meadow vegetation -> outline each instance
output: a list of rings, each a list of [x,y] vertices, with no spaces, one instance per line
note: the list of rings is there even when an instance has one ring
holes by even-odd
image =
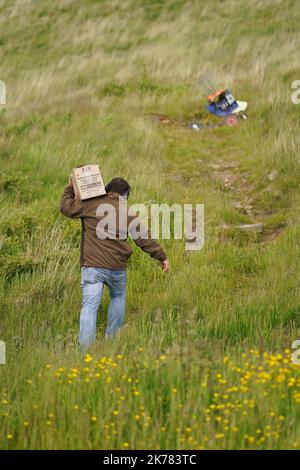
[[[187,1],[179,0],[85,0],[0,1],[0,77],[7,85],[7,105],[0,108],[0,279],[0,339],[6,342],[8,364],[0,366],[0,448],[181,449],[300,448],[300,368],[291,362],[291,342],[300,338],[299,227],[300,192],[299,147],[299,108],[291,102],[291,82],[300,78],[299,33],[300,7],[296,0]],[[165,277],[157,264],[136,248],[128,269],[128,290],[125,328],[112,342],[103,339],[109,297],[106,291],[99,313],[97,344],[83,357],[77,346],[78,318],[81,300],[79,260],[80,222],[65,219],[58,211],[60,197],[73,166],[98,162],[106,182],[116,175],[128,179],[133,188],[130,202],[181,203],[205,204],[205,245],[199,252],[186,252],[184,240],[162,240],[172,266],[172,273]],[[220,121],[207,115],[205,94],[197,82],[201,73],[208,73],[222,86],[230,87],[237,98],[249,101],[249,119],[233,127],[222,126],[194,132],[185,126],[192,120],[210,125]],[[263,222],[264,234],[248,233],[223,227]],[[171,120],[167,125],[152,117],[163,114]]]

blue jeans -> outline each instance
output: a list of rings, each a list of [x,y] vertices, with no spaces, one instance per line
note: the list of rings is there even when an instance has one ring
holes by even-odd
[[[80,316],[80,327],[79,344],[84,348],[88,347],[95,341],[96,333],[96,325],[98,308],[101,301],[103,286],[107,285],[109,290],[110,298],[110,303],[108,313],[108,322],[105,334],[105,337],[111,337],[123,324],[124,320],[126,297],[126,270],[115,270],[91,267],[81,267],[82,279],[81,285],[83,292],[83,298]]]

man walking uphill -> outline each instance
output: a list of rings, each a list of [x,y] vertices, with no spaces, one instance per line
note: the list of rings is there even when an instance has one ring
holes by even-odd
[[[80,260],[83,297],[80,315],[80,326],[79,343],[83,348],[87,348],[95,341],[97,313],[99,305],[101,301],[103,286],[107,285],[110,297],[110,303],[108,313],[108,321],[105,336],[110,338],[123,324],[124,320],[126,296],[126,265],[133,251],[126,239],[134,221],[140,223],[136,216],[128,216],[127,205],[127,199],[131,189],[127,181],[121,178],[115,178],[105,187],[107,194],[82,201],[75,197],[72,178],[63,193],[60,205],[60,212],[69,218],[80,218],[82,225],[81,251]],[[133,237],[134,241],[141,249],[160,262],[164,272],[170,272],[170,266],[165,253],[158,243],[150,237],[150,233],[141,231],[141,235]],[[104,238],[99,231],[99,225],[104,219],[105,210],[110,207],[115,211],[116,226],[115,233],[107,232]],[[125,228],[119,225],[120,213],[126,207]]]

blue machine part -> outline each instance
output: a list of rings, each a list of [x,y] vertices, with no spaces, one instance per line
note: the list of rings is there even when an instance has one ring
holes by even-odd
[[[230,115],[238,106],[237,102],[235,101],[230,105],[228,105],[228,101],[226,99],[222,99],[217,102],[210,103],[207,107],[207,110],[214,115],[222,117]]]

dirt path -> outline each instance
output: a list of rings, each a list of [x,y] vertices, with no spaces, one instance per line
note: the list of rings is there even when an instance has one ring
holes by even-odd
[[[232,207],[237,210],[240,214],[247,216],[249,222],[237,224],[220,224],[221,240],[226,238],[226,232],[231,231],[239,231],[256,233],[255,241],[263,244],[271,242],[277,238],[286,229],[287,223],[280,223],[268,229],[267,219],[277,213],[271,208],[268,210],[262,210],[257,203],[257,191],[251,179],[250,173],[241,168],[240,162],[233,160],[228,160],[221,158],[205,159],[197,158],[193,160],[187,158],[187,164],[181,163],[180,167],[177,167],[176,173],[164,174],[167,178],[189,187],[193,186],[198,178],[205,176],[215,185],[230,196]],[[186,123],[180,122],[165,115],[159,114],[153,114],[148,116],[154,121],[163,125],[162,129],[168,129],[169,140],[177,142],[183,134],[192,138],[200,133],[187,127]],[[272,170],[265,178],[265,190],[273,190],[267,186],[278,176],[276,171]],[[208,139],[211,138],[213,130],[208,130],[207,135]]]
[[[278,237],[286,228],[286,224],[281,224],[271,229],[266,229],[265,222],[269,216],[275,214],[271,211],[264,211],[256,207],[256,197],[254,185],[250,182],[250,176],[248,172],[241,170],[239,162],[233,161],[227,161],[219,159],[206,163],[207,167],[211,169],[211,178],[223,186],[225,190],[230,192],[232,197],[232,206],[241,213],[251,218],[251,223],[247,224],[233,225],[227,225],[223,224],[222,229],[234,229],[252,232],[256,232],[260,234],[258,241],[262,243],[267,243],[272,241]],[[274,177],[278,176],[273,173]]]

